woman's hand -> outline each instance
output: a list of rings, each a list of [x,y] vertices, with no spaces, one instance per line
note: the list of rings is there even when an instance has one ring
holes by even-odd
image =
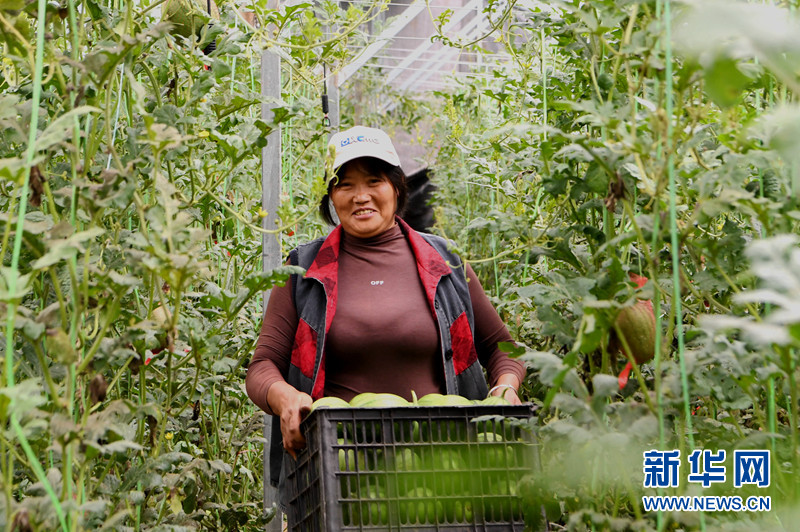
[[[502,397],[508,401],[512,405],[521,405],[522,403],[515,389],[509,388],[504,388],[502,393]]]
[[[268,403],[273,412],[280,417],[281,423],[282,442],[285,449],[295,460],[297,451],[305,447],[306,441],[300,429],[300,423],[310,411],[313,400],[310,395],[299,391],[287,383],[281,382],[272,385],[268,392]]]
[[[502,374],[497,380],[495,384],[490,391],[490,395],[503,397],[506,400],[512,405],[521,405],[522,403],[517,394],[520,383],[516,375],[510,374]]]

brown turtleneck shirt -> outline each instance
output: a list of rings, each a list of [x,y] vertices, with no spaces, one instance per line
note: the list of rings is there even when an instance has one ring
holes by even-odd
[[[365,240],[342,233],[339,261],[337,309],[326,340],[326,374],[324,394],[348,400],[362,392],[383,392],[396,394],[410,400],[412,390],[420,397],[429,393],[445,393],[445,387],[437,327],[418,275],[415,257],[399,226],[395,226],[382,234]],[[254,356],[249,366],[246,379],[247,392],[253,402],[268,413],[272,413],[266,401],[268,390],[273,383],[283,380],[288,369],[298,318],[292,299],[290,283],[272,290]],[[512,373],[522,381],[525,373],[523,365],[498,349],[498,342],[512,342],[510,335],[482,288],[472,268],[468,264],[467,275],[475,319],[476,349],[481,363],[487,370],[492,384],[503,374]]]

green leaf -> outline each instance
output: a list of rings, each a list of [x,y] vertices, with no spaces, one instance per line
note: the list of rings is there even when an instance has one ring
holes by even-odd
[[[0,416],[6,419],[14,412],[21,418],[25,418],[31,416],[38,408],[46,402],[46,398],[43,393],[41,380],[37,379],[27,379],[13,386],[9,387],[0,388]]]
[[[212,371],[218,374],[229,374],[238,364],[238,362],[228,357],[223,357],[222,359],[214,362],[212,366]]]
[[[101,109],[90,106],[81,106],[65,113],[50,123],[43,133],[36,139],[35,146],[36,151],[46,151],[56,144],[63,142],[67,139],[71,138],[71,133],[74,127],[75,121],[84,115],[91,113],[100,113]]]
[[[22,9],[25,5],[25,0],[0,0],[0,11],[17,11]]]
[[[14,157],[15,158],[8,158],[0,159],[0,179],[15,182],[20,182],[22,179],[27,166],[26,159]]]
[[[0,267],[0,295],[0,301],[4,301],[8,302],[20,300],[28,294],[31,289],[31,273],[20,275],[19,272],[8,267]]]
[[[766,4],[715,0],[695,3],[679,18],[673,37],[677,48],[687,55],[699,58],[703,61],[715,61],[720,57],[755,58],[782,81],[792,85],[797,84],[796,72],[800,64],[800,23],[796,15],[787,8]]]
[[[165,125],[175,127],[177,126],[183,117],[183,111],[174,105],[172,104],[167,104],[155,109],[152,114],[156,121]]]
[[[158,123],[153,123],[148,126],[148,132],[147,139],[141,140],[154,146],[156,150],[170,150],[180,147],[185,141],[190,139],[190,136],[183,135],[174,127]]]
[[[761,115],[752,130],[755,134],[766,139],[769,147],[778,151],[788,160],[800,160],[800,105],[785,105],[776,107],[774,111]]]
[[[513,358],[519,358],[525,354],[527,350],[524,346],[520,345],[510,342],[498,342],[498,348],[502,351],[506,353]]]
[[[29,318],[17,315],[15,322],[15,328],[22,331],[29,340],[37,340],[42,336],[45,331],[45,325]]]
[[[182,504],[180,496],[177,490],[173,490],[169,496],[169,506],[173,514],[176,515],[180,514],[182,510]]]
[[[592,377],[592,384],[595,398],[606,398],[615,395],[619,389],[619,382],[618,378],[611,375],[597,374]]]
[[[609,175],[599,163],[591,163],[586,173],[584,180],[589,190],[592,192],[600,194],[608,193]]]
[[[729,58],[719,58],[709,67],[705,71],[705,89],[712,100],[719,106],[726,109],[731,107],[737,103],[740,99],[742,92],[752,81],[748,76],[742,73],[738,66],[738,62]]]
[[[104,234],[105,230],[103,228],[95,226],[87,230],[75,234],[65,239],[61,239],[51,242],[52,247],[47,252],[44,256],[33,263],[32,268],[37,270],[44,269],[74,256],[79,252],[84,252],[83,243]]]

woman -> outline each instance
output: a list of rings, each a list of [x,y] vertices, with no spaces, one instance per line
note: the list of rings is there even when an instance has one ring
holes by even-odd
[[[514,404],[521,404],[516,392],[525,373],[522,365],[499,350],[498,342],[512,340],[470,267],[448,250],[445,239],[415,232],[399,217],[406,200],[405,178],[392,142],[382,130],[357,126],[332,137],[329,145],[335,149],[335,174],[320,207],[323,217],[333,225],[329,201],[341,223],[329,235],[291,251],[290,262],[305,268],[307,273],[272,291],[256,350],[246,377],[247,394],[261,409],[280,418],[280,433],[273,422],[273,445],[281,441],[284,449],[292,456],[305,445],[299,424],[315,399],[326,395],[348,400],[362,392],[388,392],[410,399],[412,390],[420,397],[429,393],[455,393],[473,399],[499,394]],[[271,481],[276,485],[280,472],[280,446],[271,456]],[[490,388],[484,376],[484,366],[489,373]]]

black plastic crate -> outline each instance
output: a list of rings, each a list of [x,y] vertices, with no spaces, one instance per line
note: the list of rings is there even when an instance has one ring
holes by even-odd
[[[533,473],[534,456],[530,433],[513,420],[532,417],[530,406],[473,405],[469,406],[450,406],[374,408],[323,408],[313,411],[301,426],[308,444],[295,461],[287,456],[283,465],[287,469],[288,517],[291,531],[320,532],[356,530],[477,531],[522,531],[525,525],[516,488],[523,476]]]

